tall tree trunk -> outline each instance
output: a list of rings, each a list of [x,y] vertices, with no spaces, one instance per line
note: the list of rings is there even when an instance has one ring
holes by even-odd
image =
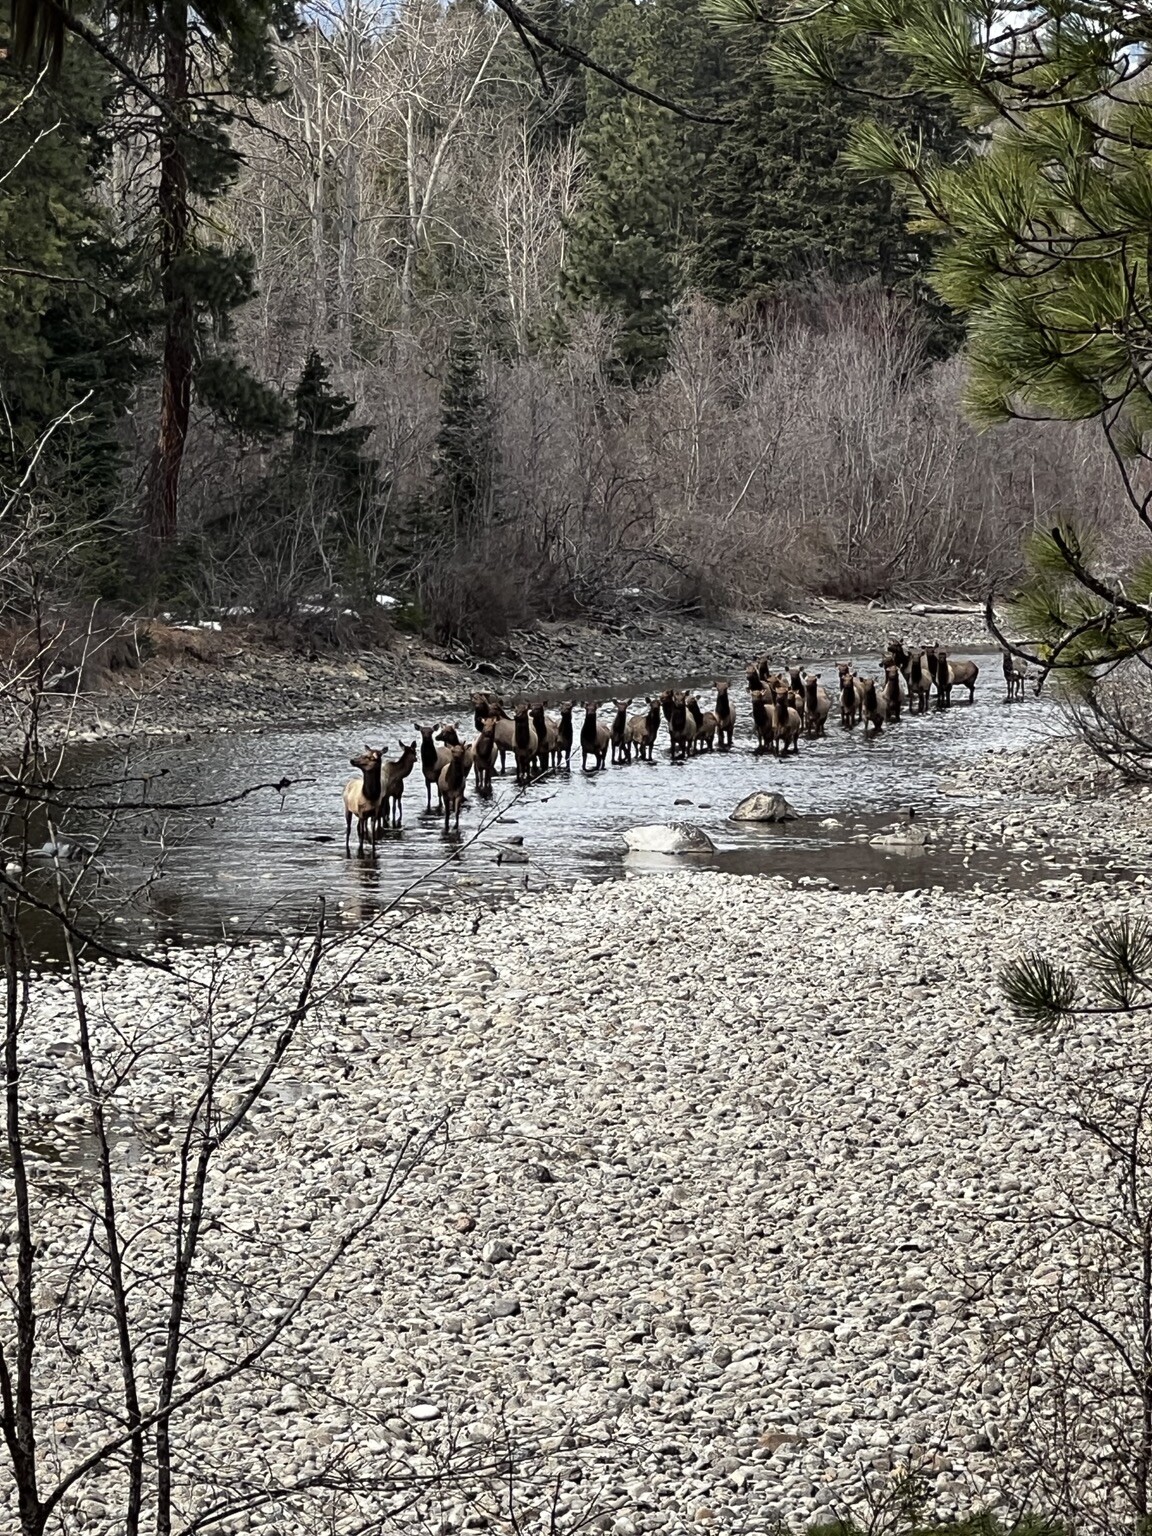
[[[175,540],[178,528],[179,483],[189,421],[194,358],[193,309],[177,267],[189,240],[190,214],[185,143],[170,117],[159,145],[160,178],[158,191],[161,289],[165,312],[160,413],[157,439],[151,465],[144,515],[145,549],[154,554]],[[174,116],[182,122],[186,117],[188,98],[188,8],[185,0],[171,0],[164,6],[162,36],[164,97]]]

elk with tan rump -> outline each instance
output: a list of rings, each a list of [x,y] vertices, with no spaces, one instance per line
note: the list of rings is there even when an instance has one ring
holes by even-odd
[[[1024,698],[1024,686],[1027,675],[1027,668],[1014,657],[1006,648],[1002,653],[1002,666],[1006,687],[1006,702]]]
[[[661,703],[658,695],[647,699],[647,713],[640,715],[634,715],[628,720],[627,729],[629,762],[633,748],[639,761],[652,761],[654,746],[658,736],[661,719]]]
[[[366,835],[370,838],[373,853],[376,845],[375,833],[376,821],[382,793],[382,773],[383,751],[366,746],[363,753],[350,759],[350,765],[360,770],[360,777],[348,780],[343,792],[346,823],[346,854],[350,854],[351,823],[356,819],[358,836],[358,854],[363,854]]]
[[[398,760],[388,760],[383,764],[382,789],[378,819],[384,826],[400,826],[402,822],[402,801],[404,782],[416,763],[417,749],[415,741],[405,744],[402,739],[398,741],[401,751]]]
[[[729,681],[720,679],[716,684],[716,701],[714,710],[717,720],[717,745],[721,751],[731,750],[734,737],[735,715],[729,696]]]
[[[580,733],[580,743],[582,758],[582,771],[588,772],[587,761],[590,755],[595,763],[593,771],[597,772],[604,768],[610,744],[610,728],[607,723],[599,722],[597,717],[598,709],[596,703],[585,703],[585,716]]]

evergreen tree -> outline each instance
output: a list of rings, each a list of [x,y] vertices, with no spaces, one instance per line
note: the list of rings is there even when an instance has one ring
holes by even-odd
[[[115,238],[109,213],[93,191],[111,148],[106,112],[116,84],[106,67],[73,39],[63,51],[57,76],[38,82],[31,65],[18,65],[2,46],[5,34],[0,30],[0,227],[0,387],[5,415],[0,448],[5,477],[19,477],[36,442],[54,420],[89,396],[76,418],[54,433],[36,467],[41,485],[66,472],[69,502],[89,520],[108,512],[117,480],[120,458],[114,429],[142,360],[140,344],[152,318],[142,288],[140,250]]]
[[[625,93],[597,76],[586,82],[587,115],[581,141],[586,167],[569,238],[565,283],[569,303],[596,305],[620,320],[619,357],[632,378],[640,380],[655,372],[666,354],[674,306],[685,283],[684,253],[694,239],[700,183],[719,137],[716,126],[692,122]],[[653,0],[642,6],[619,0],[593,26],[589,49],[598,59],[647,88],[688,101],[705,114],[715,104],[722,59],[715,35],[688,0]]]
[[[876,93],[900,94],[904,72],[880,48],[867,44],[843,50],[837,66],[847,89],[805,93],[779,86],[766,64],[774,33],[761,29],[740,34],[731,42],[733,123],[712,161],[702,188],[699,236],[692,258],[693,282],[710,296],[724,303],[767,294],[822,276],[840,284],[875,279],[887,288],[905,290],[931,311],[939,345],[955,343],[957,326],[925,281],[933,249],[926,234],[909,231],[905,211],[890,184],[862,177],[848,165],[845,154],[860,117],[875,111]],[[947,157],[963,143],[964,132],[954,111],[913,98],[886,109],[886,115]]]
[[[433,462],[434,504],[440,520],[457,540],[468,537],[484,520],[488,511],[492,477],[493,442],[489,400],[480,359],[471,332],[460,328],[452,335],[441,399],[441,412]]]
[[[330,370],[315,351],[309,354],[293,394],[295,420],[288,466],[289,481],[299,490],[303,486],[312,501],[329,509],[330,515],[347,527],[352,514],[377,490],[379,462],[363,454],[373,428],[369,425],[352,426],[347,423],[356,409],[355,402],[330,387]]]
[[[1124,0],[1104,11],[1040,4],[1022,14],[1019,32],[1001,36],[976,0],[911,0],[894,9],[877,8],[870,0],[840,0],[787,31],[772,53],[777,78],[812,89],[835,84],[845,42],[878,48],[900,63],[911,89],[927,102],[944,101],[979,135],[979,152],[953,160],[915,135],[876,118],[859,124],[850,153],[855,168],[898,184],[919,229],[938,241],[931,279],[942,298],[966,319],[969,357],[967,403],[974,420],[989,426],[1014,418],[1097,419],[1121,468],[1124,488],[1145,534],[1152,522],[1152,382],[1146,361],[1152,353],[1152,301],[1148,255],[1152,216],[1152,92],[1146,75],[1152,30],[1146,5]],[[1044,668],[1066,668],[1089,694],[1105,662],[1152,652],[1152,555],[1133,547],[1130,568],[1119,581],[1098,571],[1091,552],[1066,529],[1054,529],[1032,545],[1033,574],[1022,617]],[[760,25],[752,0],[712,0],[732,21]]]

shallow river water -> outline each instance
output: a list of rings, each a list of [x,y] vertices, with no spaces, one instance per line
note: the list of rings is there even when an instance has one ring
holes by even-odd
[[[958,885],[1007,880],[1015,884],[1061,872],[1000,849],[959,851],[946,839],[916,852],[873,846],[867,838],[915,810],[917,818],[971,818],[978,791],[962,784],[968,770],[987,752],[1040,740],[1058,726],[1057,710],[1046,699],[1004,703],[998,656],[980,656],[982,676],[974,704],[904,718],[874,739],[841,729],[834,711],[825,740],[803,741],[797,758],[755,757],[747,696],[732,689],[739,722],[734,750],[671,763],[663,726],[654,762],[609,767],[597,774],[559,771],[522,793],[498,777],[490,802],[470,794],[457,837],[424,812],[425,792],[418,766],[406,784],[404,828],[385,833],[372,859],[345,856],[341,790],[352,771],[347,760],[367,742],[397,754],[399,740],[413,740],[413,720],[374,714],[337,729],[224,733],[138,748],[131,771],[168,769],[159,794],[210,801],[260,781],[294,780],[282,797],[267,790],[201,818],[130,818],[113,831],[101,855],[110,887],[124,892],[140,884],[162,854],[161,870],[121,915],[121,924],[150,937],[179,943],[239,929],[262,932],[301,920],[321,893],[338,919],[353,922],[394,900],[433,902],[449,887],[489,899],[510,889],[583,876],[601,878],[680,866],[683,862],[626,853],[620,834],[633,825],[682,819],[704,827],[718,852],[691,864],[745,873],[772,873],[852,887]],[[757,787],[783,791],[801,818],[783,826],[749,826],[727,820],[737,801]],[[117,757],[111,748],[87,749],[71,765],[77,779],[111,777]],[[498,863],[500,849],[520,837],[530,863]],[[638,702],[666,679],[602,690],[607,696],[630,692]],[[470,710],[462,705],[456,719],[470,731]],[[701,697],[711,702],[710,680],[703,680]]]

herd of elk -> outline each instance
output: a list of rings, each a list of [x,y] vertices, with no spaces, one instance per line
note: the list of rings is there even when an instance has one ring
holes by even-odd
[[[519,786],[554,768],[568,768],[578,739],[582,770],[597,772],[610,762],[651,761],[662,721],[667,725],[672,760],[683,760],[699,752],[730,751],[735,736],[735,711],[726,680],[717,681],[714,707],[706,710],[693,690],[670,688],[645,700],[644,710],[631,714],[632,698],[615,699],[610,707],[586,703],[577,738],[571,704],[561,704],[556,718],[546,714],[544,703],[517,704],[510,716],[499,698],[484,692],[473,694],[474,740],[463,741],[455,724],[415,726],[420,744],[399,742],[400,757],[387,762],[382,751],[368,747],[350,762],[361,774],[344,788],[347,851],[355,819],[361,853],[367,839],[374,849],[379,827],[401,825],[403,782],[419,760],[429,813],[435,788],[446,828],[459,820],[468,775],[474,774],[477,792],[490,794],[497,761],[502,775],[511,754]],[[841,725],[849,730],[862,723],[866,737],[899,720],[902,712],[925,713],[934,691],[938,708],[948,708],[955,685],[966,689],[971,703],[980,669],[973,661],[953,660],[936,644],[909,653],[900,640],[892,640],[880,662],[881,676],[861,676],[847,663],[839,664],[837,691]],[[817,674],[803,675],[798,667],[774,672],[766,656],[746,667],[757,754],[797,754],[801,737],[824,737],[833,702]],[[1003,664],[1008,699],[1023,698],[1025,673],[1006,651]]]

